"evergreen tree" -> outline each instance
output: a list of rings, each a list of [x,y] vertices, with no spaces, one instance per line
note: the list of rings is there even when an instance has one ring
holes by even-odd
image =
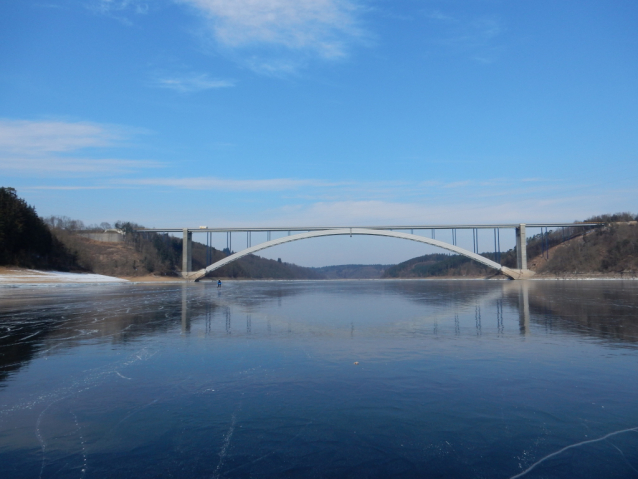
[[[47,226],[37,214],[34,207],[28,205],[25,200],[19,198],[15,189],[8,187],[0,187],[0,265],[15,265],[32,267],[39,266],[46,266],[52,263],[58,263],[67,254],[61,244],[55,239]]]

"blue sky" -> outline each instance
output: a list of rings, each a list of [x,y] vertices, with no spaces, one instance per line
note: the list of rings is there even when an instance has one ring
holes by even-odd
[[[155,227],[210,226],[416,224],[569,221],[604,212],[637,211],[638,143],[638,4],[634,1],[346,0],[8,0],[0,4],[0,183],[14,187],[43,215],[66,215],[88,222],[128,220]],[[308,265],[360,262],[397,262],[431,250],[394,240],[332,238],[283,246],[263,254]]]

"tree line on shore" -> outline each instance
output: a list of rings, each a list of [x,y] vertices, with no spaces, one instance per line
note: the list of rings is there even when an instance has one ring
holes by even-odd
[[[67,270],[75,265],[75,257],[51,231],[44,221],[37,215],[34,207],[27,204],[25,200],[19,198],[15,189],[8,187],[0,187],[0,265],[13,265],[26,267]]]

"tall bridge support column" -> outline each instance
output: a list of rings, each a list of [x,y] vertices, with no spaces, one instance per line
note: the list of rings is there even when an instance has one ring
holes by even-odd
[[[517,261],[517,269],[522,270],[527,270],[527,256],[526,233],[526,224],[520,224],[516,229],[516,239]]]
[[[183,229],[183,241],[182,264],[182,274],[189,274],[192,270],[192,233],[187,229]]]

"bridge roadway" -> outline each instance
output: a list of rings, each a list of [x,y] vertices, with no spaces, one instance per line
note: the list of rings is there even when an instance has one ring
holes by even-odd
[[[195,228],[157,228],[139,229],[138,232],[173,233],[183,233],[182,275],[186,279],[197,281],[209,273],[245,256],[270,247],[294,241],[324,236],[347,235],[369,235],[398,238],[432,245],[462,255],[496,270],[513,279],[523,279],[531,277],[534,273],[527,269],[526,236],[526,228],[544,228],[547,236],[547,228],[584,228],[601,227],[603,223],[587,222],[589,223],[552,223],[473,225],[408,225],[343,227],[343,226],[328,227],[302,226],[286,227],[210,228],[206,226]],[[226,232],[228,249],[232,248],[232,233],[247,232],[247,248],[212,264],[196,272],[192,272],[192,236],[194,232],[205,232],[210,243],[210,234],[217,232]],[[478,229],[494,229],[495,259],[500,259],[500,229],[514,229],[516,237],[517,269],[506,267],[479,254],[478,245]],[[474,252],[456,246],[456,233],[458,229],[473,229]],[[268,241],[251,247],[251,232],[266,232]],[[435,230],[450,230],[452,234],[452,244],[435,239]],[[271,232],[287,232],[288,236],[270,240]],[[431,238],[413,234],[416,231],[431,230]]]

